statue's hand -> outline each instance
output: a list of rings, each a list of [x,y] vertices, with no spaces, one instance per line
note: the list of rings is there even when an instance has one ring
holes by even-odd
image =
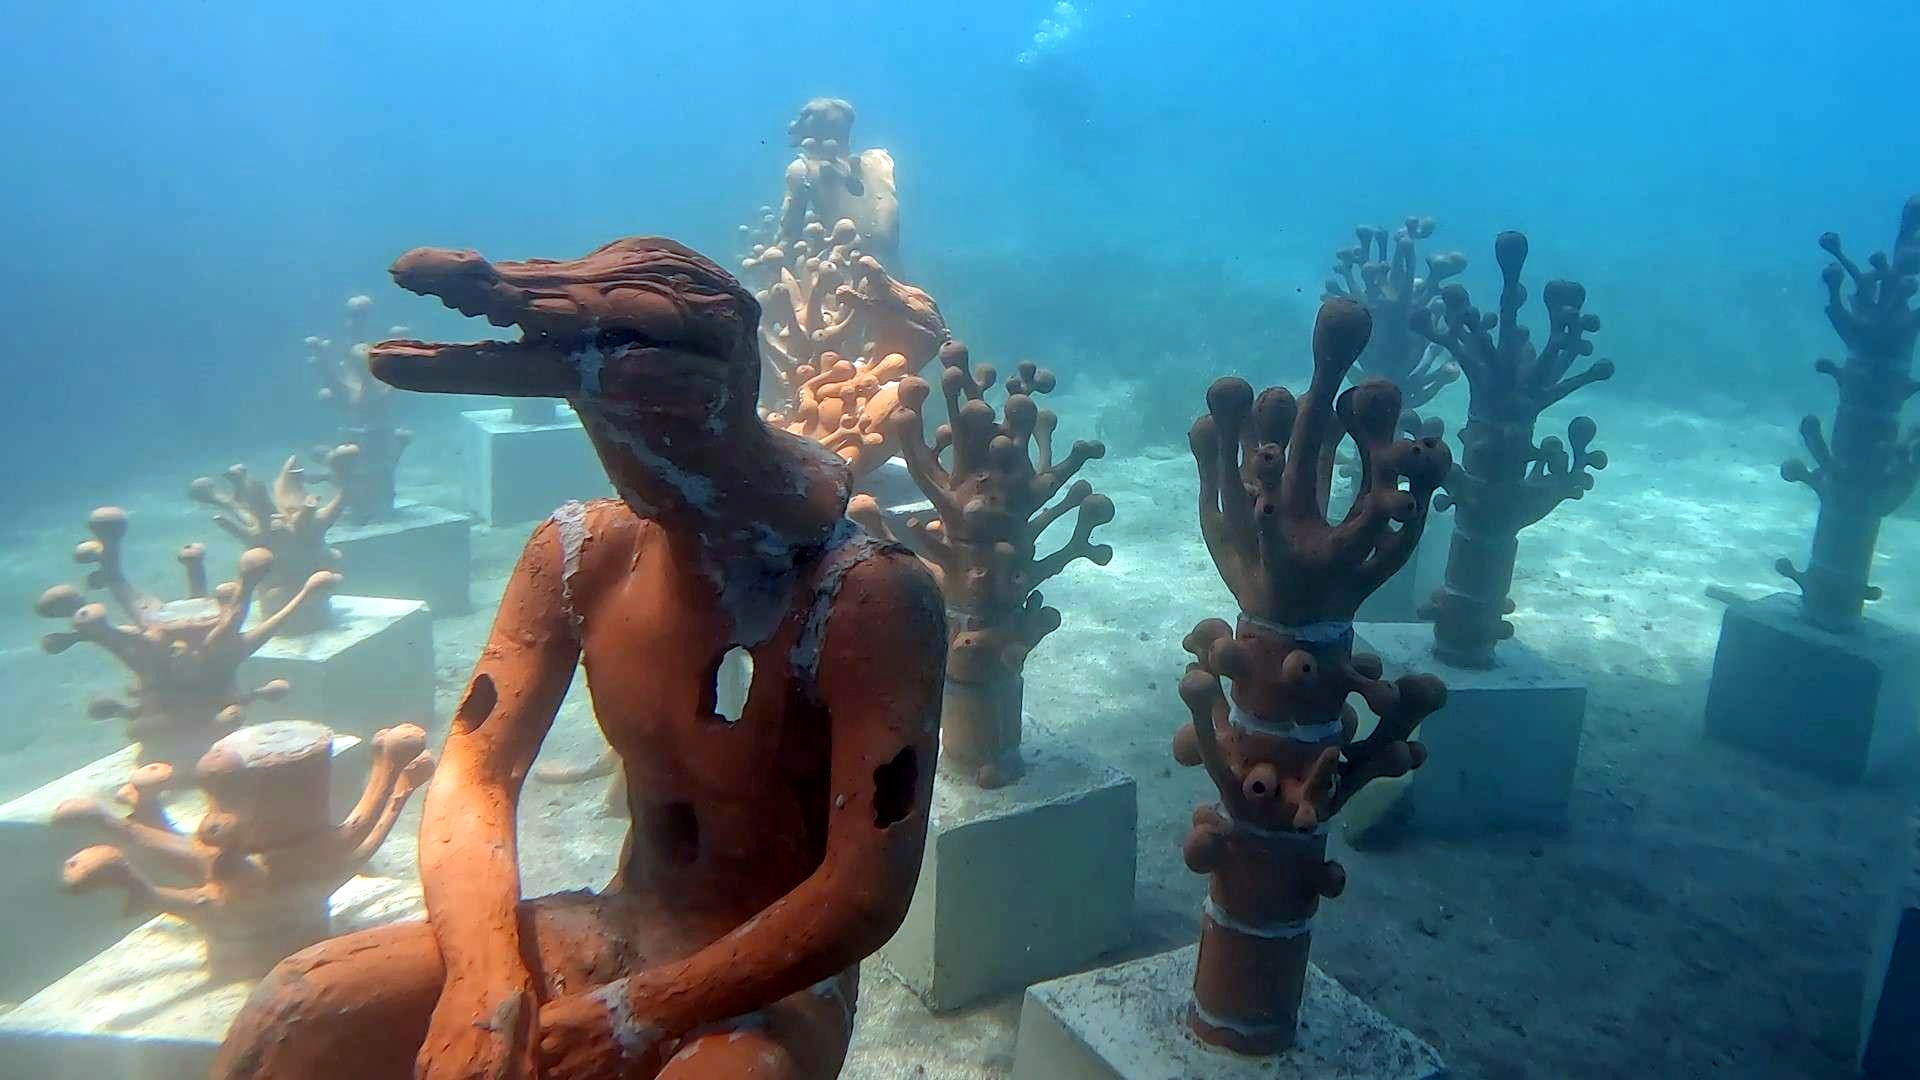
[[[465,1080],[480,1077],[502,1080],[534,1080],[539,1074],[534,1050],[540,1008],[530,985],[476,991],[451,983],[441,993],[416,1062],[415,1080]]]
[[[668,1034],[660,1025],[635,1012],[626,980],[617,980],[593,991],[554,999],[541,1008],[539,1056],[543,1080],[617,1080],[624,1076],[653,1076],[662,1065],[661,1056]]]

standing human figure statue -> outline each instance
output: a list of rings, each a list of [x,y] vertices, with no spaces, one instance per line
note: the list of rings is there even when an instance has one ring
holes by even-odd
[[[807,1078],[836,1076],[850,1039],[859,961],[887,940],[904,918],[921,861],[934,771],[945,642],[941,597],[918,560],[843,520],[849,486],[845,463],[810,440],[768,428],[756,415],[758,305],[723,269],[671,240],[626,238],[578,260],[491,264],[476,253],[416,249],[392,268],[399,285],[525,332],[520,342],[441,345],[396,340],[373,348],[372,371],[395,386],[426,391],[568,398],[580,416],[621,498],[561,507],[529,540],[455,717],[425,807],[419,847],[428,921],[373,930],[324,942],[285,961],[258,987],[221,1049],[216,1076],[290,1077]],[[633,826],[610,887],[522,901],[515,824],[519,791],[580,662],[605,736],[622,761]],[[715,671],[735,648],[754,661],[750,696],[736,721],[715,712]]]
[[[859,234],[862,253],[876,258],[891,271],[899,273],[900,224],[894,161],[889,151],[876,147],[854,153],[851,142],[855,113],[852,105],[843,99],[815,98],[808,101],[789,125],[789,143],[799,152],[785,172],[785,191],[779,213],[778,242],[789,247],[801,239],[809,219],[817,221],[830,230],[841,220],[852,220]]]

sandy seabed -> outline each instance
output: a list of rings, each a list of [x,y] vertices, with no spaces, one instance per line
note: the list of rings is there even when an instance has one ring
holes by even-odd
[[[1777,460],[1798,450],[1790,417],[1699,416],[1599,392],[1580,395],[1612,460],[1593,493],[1523,534],[1513,620],[1528,646],[1583,673],[1592,683],[1568,830],[1555,835],[1491,834],[1469,840],[1408,836],[1395,845],[1339,851],[1352,883],[1317,922],[1314,959],[1355,993],[1432,1043],[1461,1078],[1850,1076],[1870,936],[1901,854],[1913,779],[1841,787],[1702,739],[1700,718],[1722,608],[1705,594],[1709,584],[1756,596],[1790,586],[1770,570],[1780,554],[1803,560],[1814,517],[1812,494],[1778,479]],[[1173,766],[1167,742],[1185,714],[1173,690],[1185,661],[1178,641],[1200,619],[1234,612],[1193,526],[1193,463],[1171,445],[1096,462],[1083,474],[1114,500],[1118,518],[1098,537],[1117,549],[1108,568],[1077,564],[1043,589],[1066,623],[1029,658],[1030,739],[1071,740],[1138,779],[1140,805],[1135,944],[1114,961],[1192,942],[1204,883],[1177,856],[1192,806],[1214,797],[1203,775]],[[0,656],[12,716],[0,740],[0,797],[20,793],[118,745],[118,731],[81,718],[84,699],[121,681],[104,658],[79,648],[57,659],[38,655],[29,604],[44,586],[77,578],[68,556],[91,506],[115,501],[135,512],[131,569],[154,592],[177,592],[173,550],[190,539],[209,540],[216,575],[235,554],[184,495],[185,481],[226,461],[195,461],[120,478],[13,519],[0,578]],[[1002,1078],[1011,1067],[1019,995],[935,1018],[899,983],[869,963],[847,1077],[867,1080]],[[599,785],[528,788],[522,811],[527,893],[602,884],[612,872],[624,826],[601,815]],[[475,529],[475,614],[435,622],[440,717],[450,714],[528,526]],[[1910,630],[1920,626],[1920,522],[1892,517],[1883,531],[1874,579],[1888,592],[1875,616]],[[400,478],[407,496],[457,505],[459,463],[451,426],[427,425]],[[550,737],[543,761],[584,762],[601,746],[578,686]],[[376,872],[410,875],[418,801],[374,865]],[[1058,400],[1069,434],[1094,403]],[[1565,407],[1542,422],[1541,434],[1565,430]]]

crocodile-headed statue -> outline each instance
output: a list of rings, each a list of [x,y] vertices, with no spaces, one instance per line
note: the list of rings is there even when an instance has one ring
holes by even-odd
[[[846,523],[847,466],[813,441],[770,428],[756,415],[758,304],[715,263],[669,240],[631,237],[572,261],[490,262],[471,252],[415,249],[392,267],[399,285],[523,333],[519,341],[452,345],[394,340],[373,347],[372,372],[397,387],[437,392],[563,397],[577,410],[621,498],[560,507],[527,543],[452,725],[425,806],[418,849],[428,920],[335,938],[290,957],[261,983],[223,1045],[215,1075],[261,1077],[807,1078],[836,1076],[850,1037],[859,963],[901,924],[918,874],[931,798],[945,643],[941,596],[916,559]],[[599,722],[627,780],[631,835],[610,887],[522,901],[514,825],[521,786],[579,663],[585,664]],[[715,671],[737,649],[753,660],[747,704],[733,721],[715,711]]]

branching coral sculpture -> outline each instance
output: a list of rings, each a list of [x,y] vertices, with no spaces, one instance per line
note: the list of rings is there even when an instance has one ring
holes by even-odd
[[[313,335],[305,339],[308,364],[320,382],[319,399],[340,411],[341,423],[335,446],[319,448],[315,456],[330,463],[339,458],[334,477],[341,485],[347,514],[356,522],[382,521],[393,514],[398,461],[414,437],[410,429],[394,425],[388,409],[392,389],[369,375],[365,326],[371,298],[358,294],[347,301],[348,346],[336,354],[333,342]]]
[[[882,385],[922,370],[950,335],[935,301],[923,291],[892,277],[877,259],[860,251],[861,236],[850,221],[842,220],[830,234],[817,223],[809,226],[805,238],[791,245],[763,249],[742,262],[748,276],[770,282],[756,293],[764,311],[759,333],[766,369],[761,398],[771,423],[817,438],[836,436],[842,429],[808,410],[820,404],[825,386],[844,387],[857,372]],[[838,414],[847,428],[862,427],[861,435],[884,436],[886,414],[869,409],[842,410]]]
[[[237,579],[209,590],[203,545],[189,544],[178,553],[188,579],[188,596],[166,602],[142,592],[125,575],[122,557],[129,524],[125,511],[106,506],[93,511],[88,526],[94,537],[76,547],[75,561],[91,567],[85,587],[108,592],[130,622],[115,624],[105,604],[87,601],[82,591],[66,584],[49,588],[34,606],[42,617],[71,619],[71,630],[45,635],[42,646],[50,653],[61,653],[84,640],[106,649],[131,673],[130,700],[99,698],[89,704],[87,713],[95,719],[125,718],[129,738],[138,742],[142,762],[194,761],[218,738],[241,723],[244,705],[254,700],[283,698],[290,686],[278,679],[246,692],[237,688],[236,669],[307,606],[320,602],[337,581],[332,573],[314,572],[277,611],[245,627],[255,593],[271,574],[275,556],[263,548],[250,548],[241,557]]]
[[[1314,332],[1313,380],[1303,399],[1275,386],[1258,395],[1237,377],[1216,381],[1189,436],[1200,479],[1200,524],[1209,552],[1241,608],[1236,627],[1214,618],[1198,624],[1183,644],[1195,657],[1179,687],[1193,719],[1174,738],[1174,757],[1185,766],[1203,765],[1219,790],[1220,803],[1198,808],[1182,852],[1190,870],[1210,876],[1189,1025],[1206,1042],[1247,1053],[1273,1053],[1293,1045],[1317,905],[1345,889],[1345,870],[1325,857],[1327,822],[1363,785],[1376,778],[1403,775],[1423,763],[1426,750],[1409,735],[1445,701],[1445,687],[1432,675],[1406,675],[1388,684],[1377,656],[1352,653],[1352,618],[1360,603],[1406,562],[1425,527],[1432,494],[1451,461],[1444,443],[1434,437],[1396,438],[1401,392],[1385,379],[1368,379],[1342,393],[1340,384],[1367,342],[1371,323],[1366,309],[1348,299],[1325,301]],[[1322,502],[1336,442],[1351,436],[1360,460],[1359,490],[1343,521],[1328,523]],[[1372,734],[1357,740],[1358,718],[1347,697],[1357,692],[1380,719]]]
[[[1425,276],[1415,275],[1416,244],[1432,236],[1437,223],[1430,217],[1408,217],[1401,228],[1390,233],[1386,226],[1356,228],[1357,244],[1336,251],[1334,273],[1325,283],[1326,296],[1349,298],[1365,304],[1373,318],[1374,334],[1355,367],[1362,375],[1384,378],[1400,388],[1403,398],[1402,431],[1416,436],[1440,433],[1416,412],[1461,375],[1459,365],[1448,359],[1443,349],[1417,333],[1412,324],[1413,314],[1436,305],[1445,280],[1463,273],[1468,261],[1459,251],[1427,255]]]
[[[1454,282],[1441,287],[1439,307],[1414,310],[1411,325],[1431,342],[1444,348],[1466,375],[1470,390],[1468,421],[1459,436],[1464,458],[1447,472],[1440,508],[1457,507],[1457,523],[1450,547],[1445,578],[1429,609],[1435,621],[1435,655],[1450,665],[1491,668],[1496,643],[1512,636],[1510,594],[1519,532],[1543,518],[1565,500],[1581,498],[1595,483],[1590,471],[1606,467],[1606,454],[1588,449],[1597,429],[1590,417],[1578,416],[1569,424],[1567,444],[1553,436],[1533,443],[1538,414],[1583,386],[1612,377],[1614,364],[1601,359],[1575,375],[1568,372],[1595,348],[1584,336],[1601,328],[1598,317],[1584,312],[1585,288],[1565,279],[1547,282],[1542,297],[1550,319],[1547,341],[1537,349],[1518,315],[1529,295],[1519,279],[1528,253],[1527,237],[1511,230],[1497,236],[1494,253],[1504,279],[1498,315],[1473,308],[1466,288]]]
[[[256,977],[286,956],[329,935],[328,897],[359,872],[387,837],[410,796],[431,777],[434,766],[422,728],[406,724],[378,732],[373,739],[374,763],[358,803],[340,824],[328,823],[333,733],[321,725],[293,720],[245,727],[219,740],[199,760],[195,778],[209,799],[209,810],[193,834],[176,832],[159,803],[158,793],[170,780],[171,768],[158,764],[139,769],[119,795],[131,806],[124,818],[93,798],[69,800],[55,810],[55,821],[107,830],[119,846],[89,846],[66,861],[62,879],[74,891],[118,888],[126,893],[129,911],[157,910],[192,922],[207,938],[209,966],[215,977]],[[156,884],[134,864],[148,862],[198,882],[189,888]]]
[[[1801,588],[1805,613],[1816,624],[1832,630],[1850,630],[1861,620],[1864,603],[1882,594],[1867,581],[1881,520],[1908,499],[1920,474],[1920,431],[1899,432],[1901,405],[1920,388],[1911,371],[1920,314],[1911,304],[1920,283],[1920,195],[1905,203],[1891,256],[1876,251],[1864,270],[1843,252],[1838,235],[1828,232],[1818,240],[1833,261],[1821,275],[1828,292],[1827,316],[1848,351],[1844,364],[1821,358],[1815,369],[1835,379],[1840,397],[1830,445],[1816,416],[1805,416],[1799,428],[1814,465],[1788,460],[1780,471],[1785,480],[1807,484],[1819,498],[1819,512],[1808,567],[1799,571],[1784,557],[1775,565]]]
[[[999,417],[984,396],[999,378],[990,365],[971,368],[966,348],[955,341],[941,348],[942,388],[952,423],[938,427],[932,444],[926,443],[922,418],[931,387],[917,376],[901,380],[901,408],[890,423],[911,477],[934,505],[935,519],[907,518],[906,535],[895,537],[916,550],[937,578],[949,610],[950,644],[942,724],[941,767],[991,788],[1018,777],[1024,663],[1029,651],[1062,623],[1059,610],[1046,606],[1037,587],[1080,558],[1105,566],[1113,556],[1111,546],[1090,543],[1093,530],[1113,520],[1113,503],[1073,476],[1088,462],[1105,454],[1100,443],[1079,441],[1057,462],[1052,449],[1058,415],[1037,405],[1034,397],[1054,389],[1054,375],[1026,361],[1008,381]],[[1077,509],[1073,535],[1060,549],[1042,558],[1035,549],[1041,534],[1054,522]],[[894,537],[873,499],[859,495],[847,512],[872,532]]]
[[[357,450],[344,446],[330,456],[337,477],[334,494],[324,501],[307,491],[303,471],[292,456],[284,463],[271,486],[252,478],[245,466],[236,464],[225,471],[226,491],[208,476],[194,480],[188,492],[195,501],[217,509],[214,523],[249,548],[264,548],[274,555],[259,590],[262,613],[270,617],[289,605],[313,574],[328,573],[336,579],[340,553],[326,543],[326,533],[341,515],[347,486],[342,476],[352,470]],[[286,635],[306,634],[332,625],[332,609],[324,596],[299,606],[281,628]]]

